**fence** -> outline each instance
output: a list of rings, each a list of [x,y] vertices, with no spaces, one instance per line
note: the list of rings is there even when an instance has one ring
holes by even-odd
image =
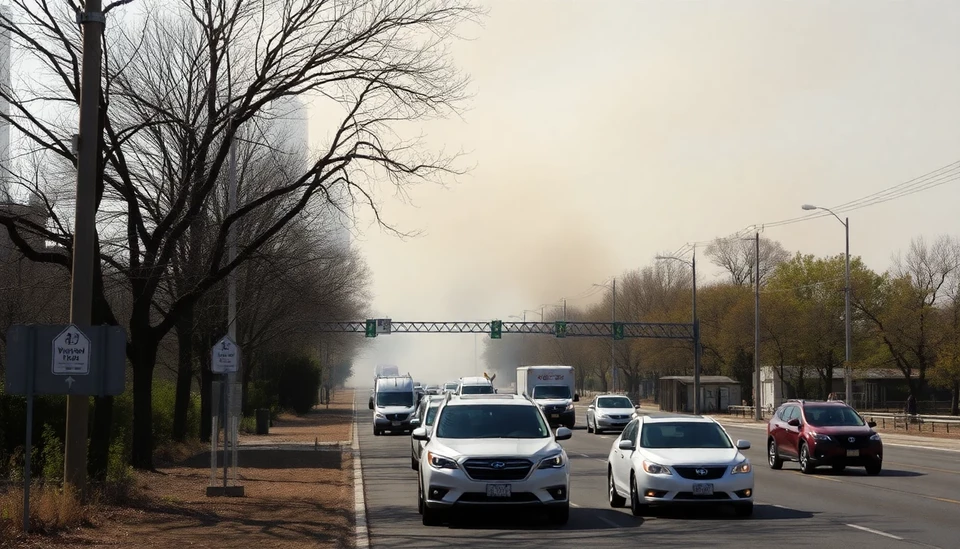
[[[948,434],[952,433],[960,433],[960,417],[954,416],[922,415],[909,415],[901,413],[884,413],[866,412],[862,414],[865,418],[876,422],[878,427],[885,428],[891,427],[895,430],[902,428],[907,431],[914,430],[921,432],[927,431],[933,433],[939,432]]]

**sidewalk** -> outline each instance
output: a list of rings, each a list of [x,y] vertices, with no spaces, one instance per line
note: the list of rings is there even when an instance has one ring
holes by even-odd
[[[922,449],[933,449],[960,452],[960,439],[956,438],[922,436],[920,435],[893,433],[888,430],[878,430],[885,444]],[[723,425],[754,429],[766,429],[767,421],[758,421],[750,417],[741,417],[724,414],[708,415]],[[638,408],[639,412],[647,414],[660,412],[659,408],[653,408],[648,406]]]

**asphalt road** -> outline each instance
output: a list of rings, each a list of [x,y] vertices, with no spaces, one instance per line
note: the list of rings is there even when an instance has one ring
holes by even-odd
[[[357,401],[360,443],[371,546],[375,548],[416,547],[488,547],[511,544],[519,548],[597,547],[609,548],[645,546],[670,547],[803,547],[842,548],[960,547],[960,452],[886,446],[884,469],[878,477],[867,477],[862,469],[850,469],[837,475],[828,468],[814,475],[802,475],[795,463],[787,463],[781,471],[770,470],[764,457],[764,430],[753,427],[726,426],[732,437],[750,440],[753,447],[745,452],[755,465],[756,506],[752,518],[739,519],[726,509],[665,510],[651,517],[635,518],[626,510],[609,508],[606,495],[606,457],[616,434],[593,435],[585,433],[582,416],[572,439],[563,443],[570,457],[572,509],[569,523],[563,528],[549,527],[541,517],[489,514],[467,517],[452,526],[423,527],[416,509],[416,472],[410,469],[410,437],[403,435],[373,437],[370,414],[365,401]]]

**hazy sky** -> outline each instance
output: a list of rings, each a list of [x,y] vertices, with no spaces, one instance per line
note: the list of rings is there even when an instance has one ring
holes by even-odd
[[[657,253],[732,233],[749,225],[799,216],[801,203],[838,206],[960,159],[960,1],[783,1],[498,0],[489,2],[484,26],[463,29],[473,39],[454,46],[457,65],[472,77],[473,98],[464,117],[422,126],[433,147],[466,150],[471,173],[447,189],[425,186],[412,190],[413,205],[387,201],[383,214],[402,229],[424,231],[421,237],[404,241],[371,228],[357,239],[371,270],[374,313],[398,320],[490,320],[578,294],[613,275],[649,264]],[[877,270],[887,269],[892,255],[917,235],[957,234],[960,181],[851,213],[851,251]],[[430,383],[474,372],[474,336],[398,334],[369,341],[355,369],[366,381],[375,363],[393,363]],[[831,218],[768,229],[764,234],[791,249],[823,255],[843,252],[843,226]],[[703,282],[719,277],[704,268]]]

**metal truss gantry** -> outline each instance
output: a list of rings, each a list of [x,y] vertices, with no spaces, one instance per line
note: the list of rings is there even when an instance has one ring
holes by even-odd
[[[335,333],[364,333],[368,338],[395,333],[480,333],[489,335],[493,339],[499,339],[501,334],[529,334],[552,335],[556,337],[596,337],[616,339],[637,338],[668,339],[694,341],[697,331],[694,324],[672,323],[588,322],[558,321],[554,322],[503,322],[498,320],[484,321],[396,321],[389,319],[369,319],[365,321],[343,321],[323,322],[313,325],[318,332]]]

